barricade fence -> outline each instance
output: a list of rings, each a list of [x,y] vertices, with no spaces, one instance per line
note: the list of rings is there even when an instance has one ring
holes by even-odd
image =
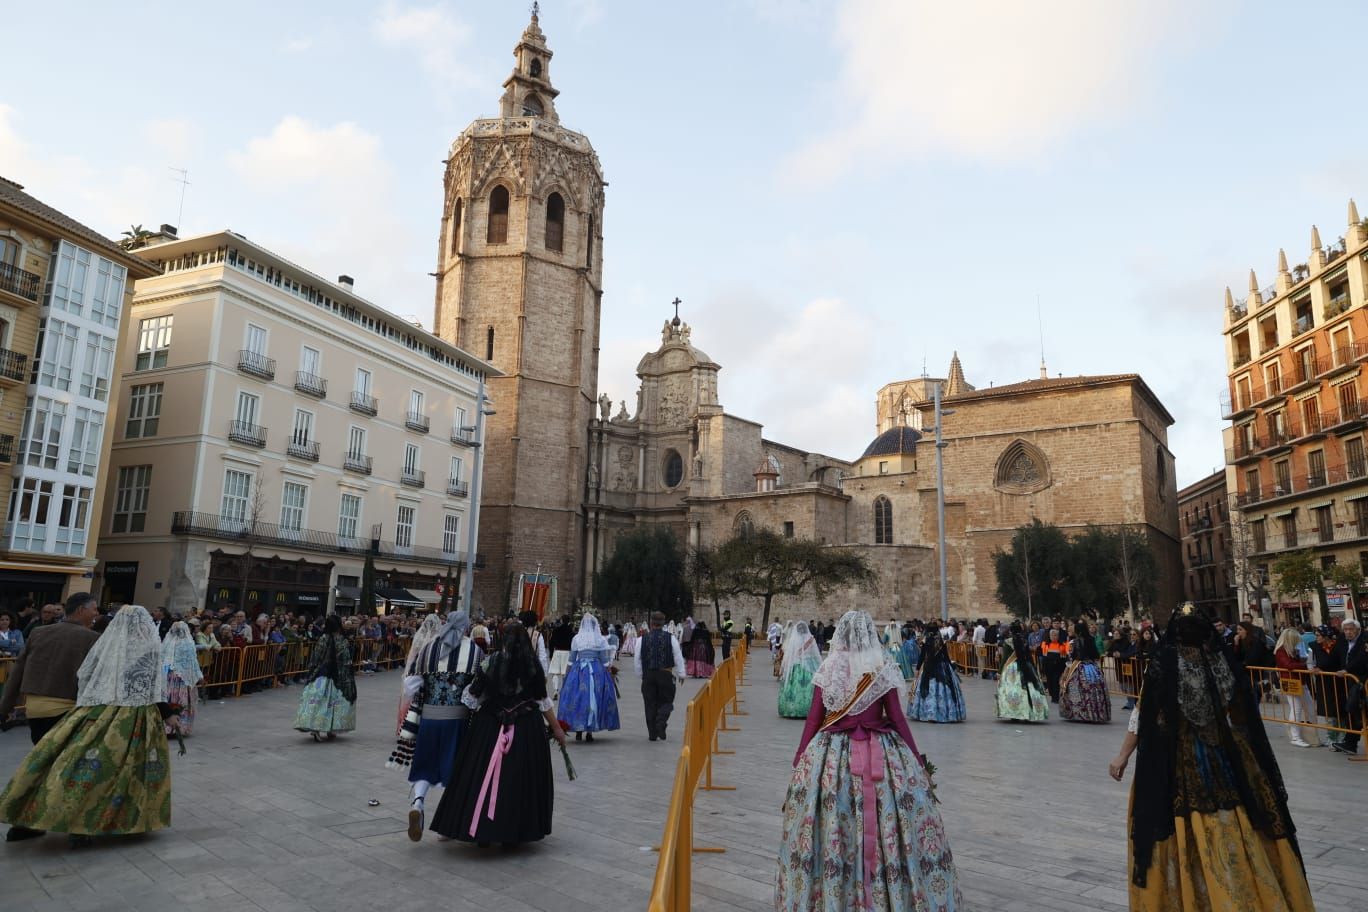
[[[718,732],[738,730],[728,724],[727,717],[745,715],[738,689],[743,683],[748,646],[742,637],[731,655],[717,666],[713,675],[688,704],[683,738],[661,843],[649,907],[650,912],[688,912],[691,899],[692,854],[696,852],[724,852],[721,848],[695,846],[693,842],[693,802],[696,790],[734,790],[735,786],[715,785],[712,776],[712,757],[735,752],[718,748]]]
[[[240,647],[200,650],[198,656],[204,676],[199,685],[202,690],[212,690],[219,696],[241,696],[244,685],[264,681],[273,686],[285,679],[301,678],[309,672],[315,642],[302,640],[278,644],[262,644]],[[368,638],[349,638],[353,655],[353,667],[358,670],[381,670],[401,666],[407,655],[410,637],[400,637],[391,641]]]

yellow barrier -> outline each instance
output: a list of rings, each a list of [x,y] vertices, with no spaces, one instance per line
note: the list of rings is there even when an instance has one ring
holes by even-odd
[[[733,654],[718,666],[714,674],[688,704],[682,745],[659,853],[659,857],[649,908],[650,912],[688,912],[691,900],[692,854],[696,852],[723,853],[723,848],[694,846],[692,828],[693,801],[696,790],[735,790],[735,786],[715,785],[712,780],[712,755],[735,752],[719,750],[717,732],[738,730],[727,725],[727,715],[741,715],[738,689],[743,683],[748,647],[742,638]]]
[[[1260,713],[1263,720],[1319,730],[1344,733],[1361,732],[1368,738],[1368,722],[1361,706],[1351,708],[1351,687],[1358,682],[1354,676],[1322,671],[1282,669],[1260,666],[1247,666],[1246,671],[1260,705]],[[1281,709],[1275,715],[1269,715],[1269,706]]]
[[[205,689],[223,689],[225,695],[240,696],[244,684],[259,681],[267,681],[275,687],[281,678],[292,678],[304,675],[310,671],[314,641],[297,640],[281,644],[261,644],[243,647],[226,647],[216,650],[202,650],[198,655],[204,676],[199,686]],[[396,667],[402,664],[407,655],[410,637],[401,637],[392,642],[360,638],[350,640],[353,652],[353,667],[359,669],[367,667],[378,669]]]

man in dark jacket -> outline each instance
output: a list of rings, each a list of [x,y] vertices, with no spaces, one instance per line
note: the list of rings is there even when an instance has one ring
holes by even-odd
[[[1347,617],[1340,626],[1344,639],[1335,649],[1343,655],[1343,667],[1339,674],[1353,676],[1357,685],[1350,688],[1351,695],[1349,716],[1351,724],[1346,726],[1353,729],[1340,742],[1332,744],[1333,749],[1351,755],[1357,754],[1360,732],[1359,727],[1363,722],[1363,686],[1368,680],[1368,637],[1364,637],[1362,628],[1358,621]]]

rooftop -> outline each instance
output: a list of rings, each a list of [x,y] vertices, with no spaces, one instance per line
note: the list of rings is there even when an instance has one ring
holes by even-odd
[[[129,268],[136,278],[154,275],[158,272],[156,267],[144,259],[125,250],[112,240],[25,192],[22,185],[0,175],[0,204],[11,206],[45,225],[55,234],[62,236],[70,236],[85,242],[100,254],[116,261]]]

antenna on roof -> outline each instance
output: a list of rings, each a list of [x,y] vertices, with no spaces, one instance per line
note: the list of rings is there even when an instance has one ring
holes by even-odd
[[[1048,375],[1046,366],[1044,338],[1043,331],[1043,320],[1040,299],[1040,295],[1037,293],[1037,311],[1041,361],[1040,362],[1040,379],[1047,379]]]
[[[183,226],[183,210],[185,194],[185,189],[191,184],[188,180],[188,169],[172,167],[168,165],[168,169],[180,175],[180,179],[177,182],[181,184],[180,202],[179,202],[177,226]]]

